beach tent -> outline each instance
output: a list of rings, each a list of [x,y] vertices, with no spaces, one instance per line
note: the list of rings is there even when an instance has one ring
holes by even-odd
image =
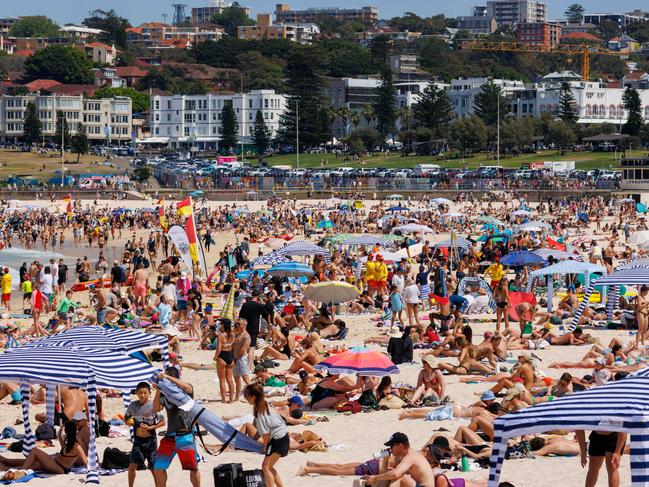
[[[552,312],[553,290],[553,275],[557,275],[575,274],[584,275],[585,286],[588,287],[590,283],[590,274],[596,273],[606,274],[606,269],[599,265],[569,260],[565,260],[556,264],[534,271],[529,274],[527,291],[530,292],[535,278],[539,278],[547,277],[547,311]]]
[[[369,246],[371,247],[377,245],[377,244],[384,247],[392,244],[392,240],[388,239],[381,235],[374,235],[369,234],[363,235],[350,237],[342,241],[342,245],[349,246]]]
[[[414,233],[431,234],[435,233],[433,229],[425,225],[418,224],[414,223],[409,223],[409,224],[397,226],[392,229],[394,233],[394,231],[398,231],[403,234],[410,233]]]
[[[619,381],[609,382],[601,386],[565,396],[499,417],[494,420],[494,438],[488,486],[497,487],[509,439],[514,437],[556,430],[576,430],[616,432],[623,432],[630,435],[631,485],[636,487],[649,485],[649,450],[647,446],[647,431],[649,427],[649,369],[644,369]]]
[[[454,240],[449,238],[435,244],[435,247],[439,247],[441,248],[454,246],[465,249],[469,249],[472,245],[470,241],[464,237],[458,236]]]
[[[496,304],[493,298],[493,293],[489,285],[482,277],[476,276],[469,276],[462,278],[458,285],[458,294],[466,298],[467,296],[471,294],[469,287],[479,287],[485,294],[488,298],[488,304],[489,312],[494,312],[496,308]],[[473,303],[470,301],[475,301],[475,298],[471,297],[467,311],[467,315],[474,311]]]
[[[257,258],[253,262],[253,266],[266,265],[275,265],[287,261],[289,256],[303,256],[322,255],[328,264],[330,261],[330,255],[327,250],[311,242],[303,241],[295,241],[268,254]]]
[[[30,395],[30,384],[63,385],[85,388],[88,394],[89,424],[94,425],[96,418],[96,397],[97,387],[129,391],[135,388],[139,382],[150,380],[157,372],[150,363],[118,352],[78,348],[53,347],[20,347],[0,355],[0,380],[18,382],[21,388],[23,419],[25,435],[23,441],[23,454],[27,455],[34,446],[35,441],[29,417]],[[97,456],[95,441],[95,429],[91,426],[88,454],[87,483],[99,483]]]
[[[581,317],[589,302],[590,297],[594,290],[595,286],[608,287],[607,312],[607,319],[612,319],[613,311],[617,305],[619,294],[619,287],[623,285],[633,285],[638,286],[645,285],[649,285],[649,267],[642,266],[636,267],[628,267],[617,270],[610,274],[590,282],[590,284],[587,288],[583,299],[573,319],[572,326],[575,327]]]

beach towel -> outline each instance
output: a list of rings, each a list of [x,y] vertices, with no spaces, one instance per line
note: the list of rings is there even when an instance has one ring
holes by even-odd
[[[516,308],[517,305],[524,302],[532,305],[536,305],[536,298],[532,292],[509,291],[510,304],[509,313],[510,319],[515,321],[519,321],[519,317]]]
[[[37,476],[32,472],[17,480],[0,480],[0,485],[7,485],[15,483],[21,483],[28,482]]]

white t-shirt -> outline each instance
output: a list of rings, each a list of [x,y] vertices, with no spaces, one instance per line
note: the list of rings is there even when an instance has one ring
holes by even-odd
[[[392,279],[392,280],[391,284],[396,286],[399,293],[402,293],[404,289],[405,283],[405,279],[403,275],[399,275],[395,273]]]
[[[419,304],[419,290],[417,284],[411,284],[404,289],[403,296],[406,303],[413,304]]]
[[[43,274],[41,277],[41,281],[39,289],[42,293],[50,295],[53,291],[52,287],[53,285],[53,279],[51,274]]]

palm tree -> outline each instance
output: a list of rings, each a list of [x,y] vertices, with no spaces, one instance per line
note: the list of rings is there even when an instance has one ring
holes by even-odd
[[[327,116],[329,120],[331,126],[332,134],[332,139],[335,138],[334,129],[333,131],[333,126],[335,122],[339,117],[339,109],[338,107],[330,106],[327,110]]]
[[[339,117],[341,120],[343,124],[344,130],[344,136],[348,136],[348,122],[352,114],[348,107],[341,107],[339,110]]]
[[[361,121],[361,114],[357,111],[353,111],[350,120],[353,125],[355,130],[357,129]]]
[[[375,111],[373,106],[369,104],[365,105],[362,109],[362,115],[363,117],[366,121],[368,127],[372,125],[371,124],[373,120],[375,115]]]
[[[412,108],[408,106],[405,106],[398,111],[399,125],[399,130],[408,130],[412,128],[412,122],[414,117],[414,113]]]

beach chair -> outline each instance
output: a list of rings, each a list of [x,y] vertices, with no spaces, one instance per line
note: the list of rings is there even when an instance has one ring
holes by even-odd
[[[509,312],[510,320],[519,321],[519,317],[516,311],[516,306],[521,303],[525,302],[535,306],[537,303],[534,293],[530,292],[510,291],[509,293],[510,303],[510,307]]]

